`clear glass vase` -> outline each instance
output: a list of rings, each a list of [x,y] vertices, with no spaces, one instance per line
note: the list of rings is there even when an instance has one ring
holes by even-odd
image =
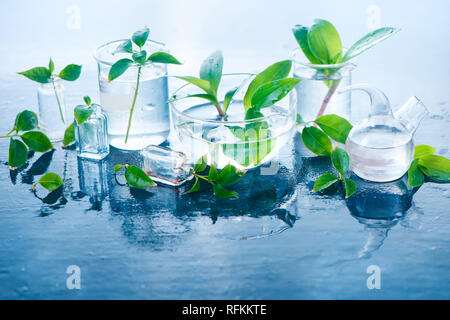
[[[186,95],[200,93],[199,89],[190,83],[176,90],[170,102],[174,129],[180,139],[182,151],[191,162],[195,162],[203,156],[207,157],[208,163],[220,169],[228,164],[232,164],[239,169],[244,170],[257,167],[270,161],[275,158],[282,147],[287,144],[294,130],[296,113],[296,92],[292,90],[289,95],[273,106],[261,109],[264,117],[245,121],[245,112],[242,101],[248,86],[253,78],[247,74],[234,74],[223,76],[218,95],[219,102],[223,100],[226,92],[233,88],[239,88],[228,108],[226,122],[220,118],[216,109],[212,104],[201,98],[186,98]]]
[[[133,64],[123,75],[108,83],[108,76],[111,66],[118,60],[125,58],[130,58],[130,54],[120,53],[113,54],[116,49],[124,40],[117,40],[101,46],[96,50],[95,57],[98,63],[98,74],[100,94],[102,109],[108,120],[108,139],[111,146],[124,150],[140,150],[151,144],[157,145],[166,140],[170,130],[169,109],[167,104],[168,93],[167,68],[165,64],[151,64],[141,68],[140,80],[128,138],[125,144],[125,138],[127,130],[131,107],[137,83],[138,68]],[[167,51],[163,44],[148,40],[143,48],[148,55],[156,51]]]
[[[107,130],[107,118],[102,114],[100,106],[95,105],[93,107],[93,112],[87,120],[80,125],[77,125],[76,121],[74,121],[77,152],[79,157],[95,160],[100,160],[106,157],[109,153],[109,148]]]
[[[38,113],[40,128],[49,138],[53,142],[57,142],[63,140],[65,130],[69,124],[66,110],[64,92],[65,90],[61,79],[55,79],[54,82],[42,83],[38,89],[38,101],[39,113]]]
[[[297,111],[305,122],[312,121],[318,117],[325,114],[335,114],[351,121],[351,96],[349,91],[338,95],[339,88],[347,86],[351,84],[351,72],[357,66],[349,62],[331,65],[316,65],[305,62],[307,61],[300,49],[296,49],[291,53],[291,57],[294,63],[293,76],[302,80],[296,87],[297,95]]]

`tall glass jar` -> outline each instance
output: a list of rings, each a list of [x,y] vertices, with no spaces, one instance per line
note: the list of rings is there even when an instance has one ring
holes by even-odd
[[[152,64],[142,67],[137,96],[132,119],[130,132],[126,144],[125,140],[130,110],[132,104],[137,83],[138,69],[136,65],[131,65],[123,75],[108,83],[108,75],[112,65],[117,61],[124,58],[130,58],[130,54],[122,53],[114,53],[116,49],[124,40],[117,40],[100,46],[95,53],[95,57],[98,63],[98,74],[100,94],[102,109],[108,120],[108,139],[111,146],[125,150],[140,150],[151,144],[157,145],[165,141],[169,133],[170,126],[169,115],[169,109],[167,104],[168,94],[167,68],[165,64]],[[148,40],[143,48],[149,55],[156,51],[166,51],[164,44]]]
[[[316,65],[305,62],[307,61],[300,49],[297,49],[292,52],[291,57],[294,63],[293,76],[302,80],[296,87],[297,95],[297,111],[305,122],[312,121],[318,117],[325,114],[336,114],[351,121],[351,96],[349,91],[338,95],[339,88],[347,86],[351,84],[351,72],[357,66],[348,62],[339,64],[327,65]]]
[[[57,78],[52,82],[41,84],[38,90],[38,103],[39,111],[38,116],[41,129],[49,138],[53,142],[57,142],[63,140],[65,130],[69,124],[66,110],[64,94],[64,87],[61,79]]]

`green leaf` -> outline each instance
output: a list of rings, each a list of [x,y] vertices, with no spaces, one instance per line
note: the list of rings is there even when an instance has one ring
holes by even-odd
[[[325,115],[318,118],[314,121],[329,137],[338,142],[345,144],[347,138],[349,133],[353,126],[345,119],[333,114],[329,115]]]
[[[147,60],[148,61],[154,63],[174,64],[181,64],[175,57],[165,52],[153,52],[155,53],[151,54]]]
[[[305,146],[314,153],[318,155],[329,156],[332,150],[332,144],[330,140],[326,134],[318,128],[314,127],[305,127],[302,132],[302,140]]]
[[[45,67],[36,67],[29,70],[22,72],[18,72],[18,74],[22,75],[33,81],[41,83],[49,83],[51,78],[51,74],[49,70]]]
[[[340,173],[341,177],[348,171],[349,167],[349,157],[347,153],[344,149],[337,147],[332,151],[331,156],[331,160],[333,164],[333,165],[339,173]]]
[[[338,33],[334,27],[331,23],[325,20],[320,19],[316,19],[314,23],[309,30],[307,35],[309,48],[314,56],[323,64],[334,64],[338,62],[341,57],[342,51],[342,47],[341,40]]]
[[[214,183],[213,186],[214,195],[220,198],[239,198],[238,194],[235,192],[224,188],[221,184],[217,183]]]
[[[312,53],[308,43],[308,37],[307,39],[308,31],[309,31],[307,27],[301,25],[297,25],[292,29],[295,38],[296,38],[297,42],[302,50],[307,59],[313,64],[320,64],[320,62]]]
[[[55,173],[51,172],[44,174],[33,186],[33,190],[35,190],[37,184],[39,184],[43,187],[49,191],[53,191],[59,188],[63,185],[63,181],[59,175]]]
[[[258,88],[264,84],[268,82],[277,80],[285,78],[289,75],[291,68],[292,64],[292,60],[285,60],[273,64],[264,70],[255,77],[249,85],[243,100],[245,111],[247,111],[252,105],[251,103],[253,95]]]
[[[298,113],[297,112],[296,119],[296,124],[299,125],[305,124],[305,123],[302,118],[300,114]]]
[[[252,97],[251,102],[252,108],[260,109],[272,106],[273,105],[285,97],[301,80],[294,78],[286,78],[284,79],[276,80],[268,82],[258,88],[254,93]]]
[[[58,77],[64,80],[69,81],[74,81],[78,79],[81,73],[82,66],[80,65],[73,64],[69,64],[59,73]]]
[[[143,66],[144,64],[145,66],[147,56],[147,52],[145,50],[141,50],[143,51],[133,53],[132,55],[132,59],[137,63]]]
[[[37,114],[33,112],[28,110],[25,110],[21,112],[16,116],[15,124],[14,125],[17,131],[27,131],[32,130],[38,127],[38,119]]]
[[[418,164],[421,171],[428,177],[441,182],[450,182],[450,160],[444,157],[436,155],[425,155],[418,158]]]
[[[148,39],[149,31],[150,31],[149,28],[146,27],[133,33],[132,37],[132,41],[140,48],[142,48],[147,40]]]
[[[21,135],[21,138],[30,149],[37,152],[45,152],[53,148],[53,146],[49,139],[43,132],[37,131],[28,131]]]
[[[223,153],[229,158],[235,161],[246,168],[252,164],[256,166],[271,152],[274,147],[276,142],[276,138],[267,139],[265,138],[257,139],[254,133],[249,135],[249,131],[254,132],[254,130],[246,130],[245,135],[251,142],[242,142],[231,144],[223,144],[222,147]],[[234,131],[233,134],[237,134]]]
[[[221,51],[215,51],[208,57],[204,60],[201,66],[200,71],[200,79],[204,80],[209,82],[212,92],[212,94],[217,95],[217,90],[221,81],[223,65],[223,57]]]
[[[128,184],[133,187],[137,188],[144,189],[151,187],[156,186],[156,183],[142,170],[136,166],[132,165],[128,165],[125,172],[125,178]]]
[[[195,77],[185,76],[176,76],[176,78],[186,81],[198,87],[203,90],[207,93],[211,95],[215,96],[215,95],[212,90],[209,82],[205,80],[200,79]]]
[[[90,118],[94,110],[92,108],[85,105],[77,105],[74,109],[74,117],[77,123],[77,125],[80,125]]]
[[[205,170],[207,166],[207,159],[206,155],[204,155],[198,160],[194,167],[194,171],[198,173],[199,173]]]
[[[395,28],[389,27],[384,27],[373,31],[369,33],[359,40],[353,44],[343,57],[342,62],[348,61],[377,44],[383,41],[400,30]]]
[[[225,94],[223,105],[223,112],[226,113],[226,111],[227,111],[231,101],[232,101],[233,97],[238,90],[240,88],[238,87],[235,88],[230,90]]]
[[[357,189],[357,184],[351,179],[344,178],[343,181],[344,181],[344,185],[346,194],[346,198],[350,197],[351,196],[355,193],[356,193]]]
[[[128,165],[124,165],[118,164],[114,166],[114,173],[116,173],[122,168],[126,168],[127,166]]]
[[[233,165],[229,164],[228,164],[221,170],[218,177],[216,181],[218,182],[223,186],[227,186],[232,185],[236,183],[241,179],[244,174],[244,172],[237,170]]]
[[[49,63],[49,70],[50,74],[52,74],[54,70],[54,63],[51,57],[50,56]]]
[[[423,173],[419,170],[418,163],[419,159],[414,159],[416,160],[413,160],[408,171],[408,186],[411,187],[417,187],[421,186],[424,182],[424,177]]]
[[[414,151],[414,159],[418,158],[425,155],[433,155],[435,152],[436,151],[434,147],[427,145],[416,145]]]
[[[86,104],[86,105],[90,106],[91,104],[91,98],[88,96],[84,96],[83,99]]]
[[[108,75],[108,82],[110,82],[122,75],[133,63],[134,62],[130,59],[125,58],[119,60],[112,65]]]
[[[75,142],[74,123],[70,123],[72,124],[68,126],[65,131],[63,140],[62,145],[64,147],[66,147],[74,143]]]
[[[195,178],[195,182],[191,189],[185,193],[192,193],[197,192],[200,188],[201,184],[200,180],[196,177]]]
[[[133,53],[132,44],[131,40],[127,39],[128,40],[125,40],[120,44],[119,45],[114,52],[115,53]]]
[[[323,190],[329,187],[339,180],[338,179],[338,178],[331,173],[327,173],[322,175],[315,181],[313,188],[313,191],[316,192]]]
[[[208,180],[209,182],[214,181],[219,177],[219,173],[215,167],[211,165],[210,168],[208,176]]]
[[[15,170],[16,168],[20,167],[25,164],[28,157],[28,150],[26,146],[22,141],[15,139],[11,138],[10,141],[9,150],[9,154],[8,163],[11,170]]]
[[[189,98],[201,98],[209,101],[214,104],[218,103],[218,102],[215,96],[210,94],[191,94],[193,95],[188,95],[184,97],[173,99],[175,100],[179,100]]]

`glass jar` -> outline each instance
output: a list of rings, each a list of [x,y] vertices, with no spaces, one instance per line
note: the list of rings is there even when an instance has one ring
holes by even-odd
[[[39,113],[38,113],[40,128],[49,138],[53,142],[63,141],[64,133],[67,127],[71,123],[68,123],[65,103],[64,90],[65,90],[61,79],[57,78],[52,82],[41,84],[38,90],[38,101]]]
[[[109,185],[108,176],[111,171],[109,158],[94,162],[84,158],[78,157],[78,177],[80,190],[83,194],[88,196],[92,205],[92,209],[101,210],[101,205],[103,201],[109,193]]]
[[[140,150],[151,144],[157,145],[165,141],[169,133],[170,126],[169,115],[169,109],[167,104],[168,96],[167,68],[165,64],[150,64],[141,68],[141,72],[137,96],[132,118],[131,127],[126,144],[125,139],[127,130],[130,111],[137,83],[138,68],[133,63],[124,74],[108,83],[108,76],[111,66],[118,60],[125,58],[131,58],[131,54],[121,53],[113,54],[116,49],[124,40],[117,40],[100,46],[95,53],[95,57],[98,63],[98,74],[100,94],[102,109],[108,120],[108,138],[111,146],[124,150]],[[166,51],[164,44],[148,40],[143,48],[149,55],[156,51]]]
[[[349,62],[330,65],[316,65],[308,63],[301,50],[298,48],[290,54],[294,64],[293,73],[294,77],[303,80],[296,86],[297,96],[297,111],[305,122],[312,121],[324,114],[335,114],[351,121],[351,95],[349,91],[338,95],[339,88],[347,86],[351,84],[351,72],[357,66]]]
[[[199,98],[184,98],[188,95],[200,93],[199,89],[190,83],[176,90],[170,102],[174,129],[180,139],[182,152],[187,155],[189,162],[194,163],[203,156],[207,157],[208,164],[220,169],[230,163],[240,170],[246,170],[267,163],[278,156],[279,150],[288,143],[294,130],[296,115],[296,95],[293,89],[286,97],[273,106],[261,109],[264,117],[245,121],[245,111],[243,105],[243,97],[252,78],[249,74],[232,74],[223,76],[217,97],[221,102],[228,90],[239,87],[227,111],[227,121],[221,120],[215,107],[206,100]]]
[[[89,118],[80,125],[77,125],[76,121],[74,121],[76,145],[78,156],[82,158],[87,158],[95,160],[100,160],[106,157],[109,153],[109,148],[107,130],[107,118],[102,114],[100,106],[96,105],[92,105],[93,112]]]

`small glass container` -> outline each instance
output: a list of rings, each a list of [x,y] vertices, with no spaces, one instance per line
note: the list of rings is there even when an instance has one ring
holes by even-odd
[[[298,48],[291,53],[291,57],[293,61],[293,77],[303,80],[296,86],[297,98],[297,111],[305,122],[313,121],[319,116],[327,114],[335,114],[348,120],[351,121],[351,96],[349,91],[345,94],[337,94],[339,88],[347,86],[351,84],[351,74],[356,65],[352,63],[348,62],[330,65],[317,65],[306,62],[307,60],[304,56],[302,51]]]
[[[63,141],[65,129],[69,126],[66,110],[64,92],[65,90],[61,79],[56,78],[53,82],[43,83],[38,89],[39,122],[41,129],[49,138],[53,142]]]
[[[93,112],[87,120],[80,125],[78,125],[74,120],[76,145],[78,154],[79,157],[96,160],[100,160],[106,157],[109,153],[109,148],[107,130],[107,120],[101,111],[101,107],[97,105],[92,105]]]
[[[173,186],[179,186],[194,177],[189,172],[193,169],[192,165],[188,164],[186,156],[184,153],[178,152],[164,147],[153,145],[149,145],[140,152],[143,159],[143,169],[154,181]]]

